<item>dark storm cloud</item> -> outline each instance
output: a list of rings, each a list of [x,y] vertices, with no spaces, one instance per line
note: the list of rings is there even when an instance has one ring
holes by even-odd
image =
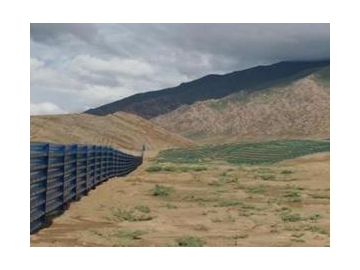
[[[139,92],[159,89],[171,86],[203,76],[210,73],[223,73],[239,70],[261,64],[267,64],[287,60],[312,60],[330,58],[330,24],[325,24],[31,24],[30,30],[31,38],[31,100],[35,109],[36,104],[46,103],[46,109],[51,102],[63,111],[81,111],[86,108],[115,100]]]
[[[64,42],[64,37],[69,37],[70,34],[73,38],[77,38],[86,41],[90,41],[94,39],[97,35],[97,27],[93,24],[85,24],[81,23],[77,24],[65,24],[55,23],[51,24],[37,23],[31,23],[30,26],[30,35],[31,39],[37,42],[41,42],[50,43],[57,42],[63,40]]]

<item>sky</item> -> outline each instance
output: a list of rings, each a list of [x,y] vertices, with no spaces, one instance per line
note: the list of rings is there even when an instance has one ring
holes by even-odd
[[[73,113],[78,113],[138,93],[167,88],[211,74],[222,74],[255,66],[275,63],[281,61],[330,59],[330,24],[30,24],[30,115]]]

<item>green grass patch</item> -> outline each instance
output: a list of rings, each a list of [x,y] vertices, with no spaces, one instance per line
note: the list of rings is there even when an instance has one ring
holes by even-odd
[[[147,168],[146,169],[147,172],[158,172],[162,170],[162,167],[158,165],[152,165]]]
[[[236,206],[243,205],[243,202],[240,201],[236,199],[230,200],[232,199],[225,200],[227,199],[221,199],[223,200],[218,200],[220,201],[213,206],[216,207],[223,207]]]
[[[287,213],[282,213],[280,216],[282,220],[282,221],[287,222],[297,222],[302,220],[302,218],[299,214],[295,213],[291,213],[285,212]]]
[[[216,161],[225,161],[229,163],[238,165],[243,164],[257,165],[258,164],[270,164],[284,160],[314,153],[330,151],[330,141],[310,140],[277,140],[275,141],[249,142],[242,142],[219,145],[209,145],[197,146],[186,148],[180,148],[161,151],[156,158],[159,163],[165,162],[189,164],[194,163],[206,163]],[[284,174],[289,174],[291,171],[284,170]]]
[[[148,172],[187,172],[192,171],[197,172],[204,171],[208,170],[206,166],[177,166],[169,165],[163,166],[155,164],[156,165],[151,165],[145,170]]]
[[[293,174],[294,172],[290,170],[283,170],[282,169],[281,174],[286,175]]]
[[[126,230],[122,231],[119,231],[115,232],[112,236],[120,238],[123,238],[135,240],[140,240],[142,235],[146,234],[146,232],[141,230]]]
[[[309,194],[309,196],[315,199],[330,199],[330,196],[326,194]]]
[[[321,234],[328,235],[329,235],[329,232],[323,228],[318,226],[310,226],[305,229],[308,231],[309,231]]]
[[[213,186],[221,186],[225,184],[234,183],[238,183],[238,178],[234,177],[227,176],[221,175],[218,179],[209,183],[208,185]]]
[[[151,190],[151,194],[154,196],[164,197],[169,195],[174,191],[172,187],[163,186],[163,185],[156,184],[154,188]]]
[[[309,215],[309,220],[315,221],[320,219],[323,217],[319,214],[315,214],[310,216]]]
[[[241,189],[245,190],[245,192],[253,194],[263,194],[265,193],[268,186],[261,184],[259,185],[249,186],[245,186],[239,185],[238,187]]]
[[[201,247],[207,242],[197,237],[185,236],[180,238],[175,239],[175,246],[182,247]]]
[[[259,176],[262,180],[269,181],[274,181],[275,179],[275,175],[259,175]]]

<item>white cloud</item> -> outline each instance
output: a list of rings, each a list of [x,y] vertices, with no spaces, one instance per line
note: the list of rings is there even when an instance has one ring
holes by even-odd
[[[54,114],[63,114],[67,112],[55,104],[53,103],[47,102],[43,102],[45,103],[36,103],[38,104],[31,103],[30,106],[30,114],[33,115]]]
[[[86,75],[89,73],[102,73],[109,74],[117,76],[146,76],[154,74],[155,71],[153,67],[149,64],[147,62],[136,59],[125,59],[117,57],[114,57],[107,60],[95,57],[88,55],[77,55],[71,62],[69,66],[70,70],[76,72],[80,74]]]

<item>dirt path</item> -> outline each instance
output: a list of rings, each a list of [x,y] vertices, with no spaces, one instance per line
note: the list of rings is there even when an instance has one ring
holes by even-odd
[[[156,153],[148,152],[144,164],[131,174],[123,178],[114,178],[104,183],[77,202],[73,202],[68,210],[62,215],[54,219],[52,225],[29,237],[31,246],[164,246],[187,245],[224,246],[330,246],[330,157],[329,153],[313,155],[268,166],[236,166],[221,164],[206,165],[206,171],[197,171],[192,167],[186,168],[182,167],[175,171],[148,172],[146,169]]]

